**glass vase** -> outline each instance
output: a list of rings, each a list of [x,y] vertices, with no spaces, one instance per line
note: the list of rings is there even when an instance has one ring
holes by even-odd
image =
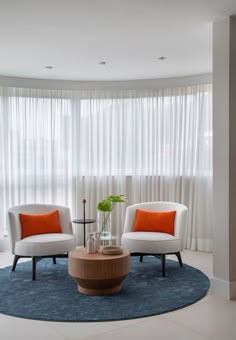
[[[111,236],[111,212],[98,212],[98,225],[99,235],[100,239],[105,240],[109,240]]]

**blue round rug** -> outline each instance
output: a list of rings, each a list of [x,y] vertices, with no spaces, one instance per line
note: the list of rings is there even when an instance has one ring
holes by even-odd
[[[205,296],[209,288],[209,278],[200,271],[186,264],[181,268],[177,261],[167,260],[167,277],[161,277],[161,264],[159,260],[153,257],[146,256],[141,264],[138,257],[131,257],[131,271],[123,282],[121,291],[112,295],[102,296],[90,296],[81,294],[77,290],[77,285],[68,273],[67,259],[58,259],[55,266],[50,259],[43,259],[37,263],[37,281],[31,281],[31,261],[18,264],[15,272],[11,272],[11,267],[7,267],[0,270],[0,313],[29,319],[53,321],[79,321],[84,322],[93,321],[106,321],[132,319],[156,315],[176,310],[192,304]]]

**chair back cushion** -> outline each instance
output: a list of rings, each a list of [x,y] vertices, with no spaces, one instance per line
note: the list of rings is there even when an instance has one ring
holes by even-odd
[[[176,212],[177,211],[162,211],[164,212],[156,211],[150,211],[137,209],[136,212],[136,216],[134,224],[134,229],[132,229],[136,232],[142,231],[149,232],[160,232],[169,234],[174,235],[174,223]]]
[[[19,216],[21,224],[21,237],[22,239],[26,237],[39,234],[54,233],[60,233],[62,232],[59,220],[59,214],[58,210],[55,210],[50,212],[42,214],[27,214],[19,213]]]

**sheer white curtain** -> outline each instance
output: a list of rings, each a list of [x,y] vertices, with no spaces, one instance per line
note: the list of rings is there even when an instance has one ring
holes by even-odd
[[[39,202],[46,203],[56,203],[64,205],[72,206],[73,189],[73,166],[74,148],[76,144],[77,132],[79,128],[79,115],[75,114],[73,110],[77,111],[79,104],[76,98],[76,94],[57,91],[37,90],[10,88],[1,88],[0,93],[0,185],[1,189],[0,196],[0,220],[1,236],[7,224],[7,209],[15,205],[27,203]]]
[[[186,244],[187,248],[210,251],[212,246],[212,134],[211,85],[202,85],[183,88],[137,91],[63,91],[33,90],[2,88],[0,98],[1,166],[0,183],[1,187],[0,227],[6,226],[6,210],[13,205],[28,202],[52,202],[68,205],[71,209],[73,218],[82,217],[82,199],[86,198],[87,217],[96,217],[96,203],[109,194],[125,194],[128,204],[119,204],[115,207],[112,219],[113,232],[120,238],[122,231],[126,206],[138,202],[159,200],[174,201],[186,204],[189,209],[189,219]],[[79,238],[83,230],[77,227],[77,231]]]

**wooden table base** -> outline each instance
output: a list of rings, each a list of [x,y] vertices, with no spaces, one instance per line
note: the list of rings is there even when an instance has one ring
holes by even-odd
[[[121,285],[118,285],[112,288],[97,289],[91,288],[87,288],[81,287],[78,283],[78,291],[81,293],[89,295],[108,295],[113,294],[120,291],[121,289]]]
[[[85,248],[76,248],[69,253],[69,273],[77,283],[79,292],[84,294],[95,295],[106,295],[115,293],[120,291],[122,282],[128,274],[130,270],[130,256],[129,251],[125,250],[119,255],[105,255],[99,252],[88,255]]]

